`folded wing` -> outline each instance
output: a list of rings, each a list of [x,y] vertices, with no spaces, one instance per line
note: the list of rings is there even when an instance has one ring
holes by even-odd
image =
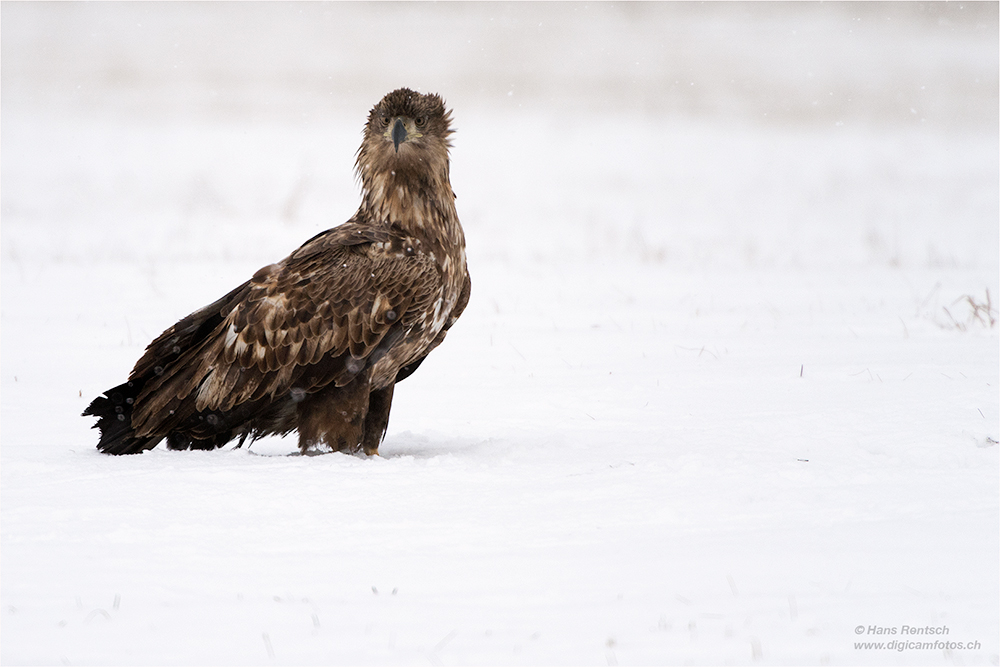
[[[332,383],[342,387],[396,345],[419,324],[439,293],[442,279],[434,261],[420,253],[408,252],[406,241],[347,224],[314,238],[284,261],[262,268],[253,278],[216,303],[189,316],[157,338],[137,364],[130,379],[143,379],[142,390],[135,402],[132,425],[138,435],[162,434],[188,421],[196,413],[225,413],[264,399],[271,400],[286,394],[296,401]]]

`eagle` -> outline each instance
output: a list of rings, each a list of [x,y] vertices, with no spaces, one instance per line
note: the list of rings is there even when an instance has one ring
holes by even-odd
[[[264,267],[225,296],[180,320],[151,342],[125,382],[95,398],[82,415],[98,418],[99,451],[115,455],[141,453],[165,440],[169,450],[216,449],[237,438],[240,447],[246,440],[298,431],[300,453],[342,452],[375,455],[386,431],[395,384],[407,378],[443,340],[468,303],[472,283],[467,268],[464,232],[457,214],[450,178],[451,114],[440,96],[401,88],[387,94],[369,113],[355,165],[362,189],[362,204],[350,220],[313,237],[283,260]]]

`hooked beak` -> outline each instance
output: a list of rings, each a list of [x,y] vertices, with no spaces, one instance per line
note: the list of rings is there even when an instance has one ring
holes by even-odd
[[[391,137],[394,144],[395,151],[398,153],[399,144],[407,140],[407,131],[401,118],[396,118],[391,134]]]

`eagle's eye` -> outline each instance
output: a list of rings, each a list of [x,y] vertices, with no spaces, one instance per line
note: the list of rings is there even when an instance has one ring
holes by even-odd
[[[415,120],[415,124],[416,126],[421,128],[425,126],[427,122],[427,120],[426,116],[418,116]]]
[[[381,113],[379,119],[382,126],[383,127],[388,127],[390,120],[390,119],[387,114]]]

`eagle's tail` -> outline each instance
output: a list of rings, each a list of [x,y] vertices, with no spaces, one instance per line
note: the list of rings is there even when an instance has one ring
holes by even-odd
[[[129,381],[117,387],[110,389],[94,400],[84,412],[82,416],[96,416],[99,420],[93,427],[100,429],[101,435],[98,448],[101,452],[117,455],[140,453],[152,448],[161,440],[163,436],[138,437],[133,429],[131,420],[134,401],[141,390],[140,383]]]

